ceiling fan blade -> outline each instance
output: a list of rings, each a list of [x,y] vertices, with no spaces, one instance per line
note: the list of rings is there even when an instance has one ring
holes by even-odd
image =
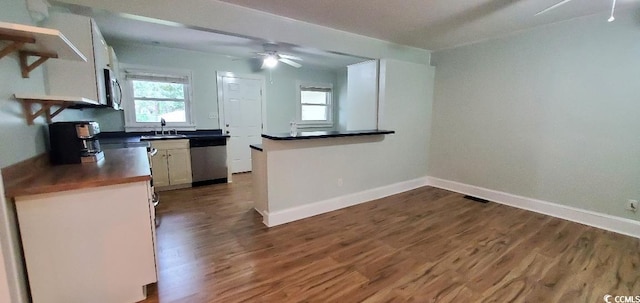
[[[284,58],[280,58],[279,61],[294,67],[296,68],[300,68],[302,65],[294,61]]]
[[[571,1],[573,0],[564,0],[551,6],[535,14],[534,16],[538,16],[539,15],[547,12],[554,9]]]
[[[281,53],[277,54],[282,58],[292,60],[303,61],[303,59],[299,57],[291,55],[283,54],[279,54]]]
[[[251,43],[241,42],[229,42],[215,41],[216,40],[207,42],[208,44],[213,46],[228,47],[247,47],[251,46]]]

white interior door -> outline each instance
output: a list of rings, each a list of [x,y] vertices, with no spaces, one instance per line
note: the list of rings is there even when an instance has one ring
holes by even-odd
[[[222,87],[224,124],[223,128],[230,137],[229,141],[228,154],[231,173],[247,172],[252,170],[251,165],[251,154],[249,144],[261,144],[262,122],[262,80],[222,76]]]

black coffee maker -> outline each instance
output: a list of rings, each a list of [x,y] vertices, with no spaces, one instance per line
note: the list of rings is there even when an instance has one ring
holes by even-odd
[[[49,125],[49,134],[51,151],[50,152],[50,160],[52,165],[72,164],[98,162],[104,158],[104,154],[101,149],[97,136],[100,132],[98,123],[93,121],[72,121],[70,122],[56,122]]]

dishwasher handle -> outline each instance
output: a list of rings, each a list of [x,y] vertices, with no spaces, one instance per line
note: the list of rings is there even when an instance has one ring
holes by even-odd
[[[219,138],[193,138],[189,140],[190,146],[190,148],[206,147],[215,146],[222,146],[226,145],[226,138],[222,137],[217,137]]]

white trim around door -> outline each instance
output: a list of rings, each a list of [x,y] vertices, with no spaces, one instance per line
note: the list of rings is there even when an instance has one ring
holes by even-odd
[[[259,80],[261,81],[262,101],[261,99],[262,107],[262,129],[263,133],[266,132],[267,119],[266,112],[266,98],[265,94],[266,90],[266,78],[261,75],[243,74],[239,74],[231,72],[227,72],[217,71],[216,74],[217,86],[218,108],[218,114],[219,126],[223,133],[223,135],[227,131],[225,127],[224,114],[224,109],[222,100],[224,100],[224,96],[222,86],[223,77]]]
[[[266,131],[266,90],[265,77],[261,75],[256,75],[238,74],[230,72],[224,72],[218,71],[216,77],[218,104],[218,115],[219,127],[224,134],[233,136],[227,140],[227,154],[228,180],[232,183],[232,173],[251,170],[250,160],[250,156],[245,155],[240,146],[245,145],[248,152],[249,150],[249,144],[257,144],[261,143],[260,135]],[[227,97],[233,99],[238,97],[232,97],[239,92],[231,89],[231,95],[225,96],[225,84],[229,81],[239,81],[244,80],[247,82],[253,82],[253,88],[257,83],[260,88],[260,113],[254,112],[248,112],[249,115],[261,120],[259,124],[254,124],[251,129],[251,133],[256,135],[250,135],[248,143],[243,143],[241,138],[245,138],[245,132],[250,129],[237,128],[237,122],[230,118],[225,116],[225,104]],[[255,91],[252,90],[253,94],[256,96]],[[247,90],[246,94],[251,94]]]

